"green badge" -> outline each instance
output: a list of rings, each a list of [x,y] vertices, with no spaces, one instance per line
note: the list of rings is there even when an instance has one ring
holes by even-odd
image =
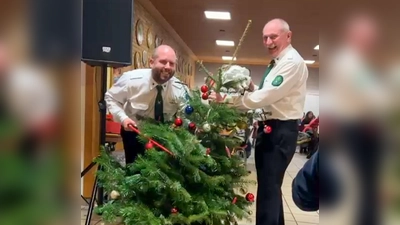
[[[279,75],[276,77],[275,78],[272,82],[272,85],[275,86],[280,86],[282,84],[283,80],[284,80],[282,75]]]

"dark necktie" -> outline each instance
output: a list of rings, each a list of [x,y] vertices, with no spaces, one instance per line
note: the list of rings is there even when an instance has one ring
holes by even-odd
[[[267,69],[266,70],[259,86],[259,90],[262,89],[264,82],[267,76],[270,72],[274,66],[275,62],[273,59],[269,64]]]
[[[163,109],[163,102],[162,93],[163,87],[160,85],[158,85],[156,86],[157,90],[157,94],[155,102],[154,113],[154,118],[155,120],[160,122],[164,122]]]

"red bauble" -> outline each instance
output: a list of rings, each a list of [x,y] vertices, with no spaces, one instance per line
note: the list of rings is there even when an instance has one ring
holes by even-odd
[[[171,209],[171,213],[176,214],[178,213],[178,211],[175,207]]]
[[[255,197],[252,193],[248,193],[246,196],[246,200],[250,202],[254,202],[255,198]]]
[[[149,143],[146,143],[145,147],[146,149],[150,149],[154,147],[153,143],[151,142],[147,142]]]
[[[211,149],[209,148],[206,149],[206,153],[208,156],[211,152]]]
[[[191,130],[195,130],[196,128],[196,124],[194,122],[190,122],[188,126],[189,129]]]
[[[208,86],[206,85],[202,85],[201,88],[201,92],[204,93],[208,92]]]
[[[207,100],[208,98],[208,93],[206,92],[202,94],[202,98],[203,100]]]
[[[181,126],[183,123],[182,119],[180,118],[176,118],[174,124],[177,126]]]
[[[265,125],[264,128],[264,133],[268,134],[272,132],[272,128],[269,126]]]

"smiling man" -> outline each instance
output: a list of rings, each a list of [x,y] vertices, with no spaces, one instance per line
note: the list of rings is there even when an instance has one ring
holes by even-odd
[[[126,164],[133,163],[137,156],[145,151],[144,145],[138,141],[137,134],[130,129],[128,125],[136,126],[140,119],[145,118],[151,118],[163,123],[165,117],[169,118],[177,112],[179,107],[179,99],[186,96],[187,88],[178,79],[174,77],[176,66],[176,53],[170,46],[162,45],[155,49],[150,62],[151,69],[137,69],[124,73],[114,85],[109,89],[105,95],[105,100],[109,111],[113,116],[116,121],[122,123],[121,134],[125,152]]]
[[[258,127],[255,151],[255,161],[256,165],[258,186],[256,208],[256,225],[284,225],[284,218],[281,188],[285,172],[294,155],[296,147],[298,132],[298,126],[297,121],[302,118],[306,92],[306,83],[308,76],[308,69],[303,59],[297,51],[292,47],[291,43],[292,33],[287,22],[281,19],[274,19],[265,24],[262,34],[264,44],[271,59],[272,59],[266,70],[259,87],[256,86],[251,82],[249,91],[240,96],[231,96],[230,100],[233,106],[246,111],[250,109],[261,109],[272,114],[266,120],[258,122]],[[210,93],[210,100],[222,101],[221,95],[216,93]],[[264,131],[264,126],[268,126],[272,129],[266,133]]]

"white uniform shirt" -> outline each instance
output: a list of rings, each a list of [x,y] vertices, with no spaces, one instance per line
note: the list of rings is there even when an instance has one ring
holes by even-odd
[[[251,92],[247,92],[242,96],[236,96],[232,97],[232,102],[234,106],[244,110],[260,108],[273,114],[267,117],[270,119],[289,120],[302,118],[305,101],[306,91],[306,83],[308,76],[308,69],[303,59],[297,51],[290,45],[275,59],[275,65],[265,79],[262,89]],[[283,81],[280,83],[273,80],[280,75]]]
[[[157,84],[153,79],[151,75],[151,69],[137,69],[124,73],[119,80],[105,93],[105,100],[109,111],[113,116],[116,122],[122,123],[126,118],[129,118],[138,123],[138,117],[153,118],[154,120],[154,107],[157,94]],[[189,93],[185,85],[173,76],[167,83],[162,84],[163,108],[165,120],[169,120],[176,112],[184,106],[186,97]]]

